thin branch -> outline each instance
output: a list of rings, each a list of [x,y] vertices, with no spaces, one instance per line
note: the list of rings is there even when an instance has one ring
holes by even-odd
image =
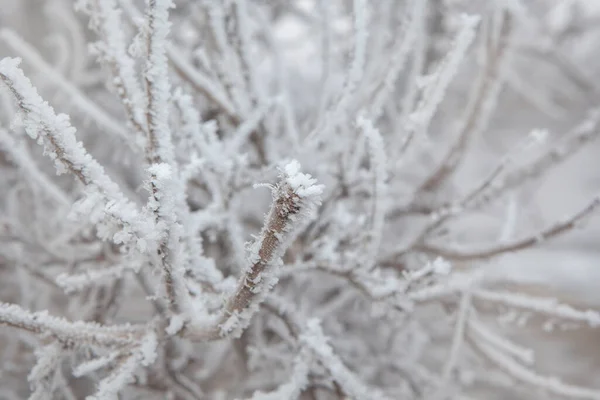
[[[148,31],[146,40],[147,52],[144,74],[147,94],[147,102],[146,117],[148,129],[147,158],[150,164],[163,162],[170,165],[174,164],[174,153],[168,118],[169,112],[170,82],[166,52],[168,47],[167,38],[170,29],[169,14],[169,8],[175,7],[171,0],[149,0],[146,12],[146,18],[148,25]]]
[[[55,338],[62,343],[71,344],[92,344],[104,346],[123,346],[131,344],[139,339],[139,333],[144,331],[145,326],[123,325],[107,326],[89,322],[77,321],[71,322],[66,319],[49,315],[47,311],[35,312],[28,311],[15,304],[0,303],[0,324],[25,330],[36,334],[47,335]]]
[[[416,246],[415,250],[418,251],[435,254],[449,260],[462,261],[488,259],[505,253],[518,251],[526,249],[538,244],[545,240],[558,236],[567,232],[577,226],[577,224],[592,214],[600,205],[600,197],[596,196],[589,204],[569,218],[532,235],[506,243],[481,249],[461,249],[456,247],[452,247],[429,243],[424,243]]]

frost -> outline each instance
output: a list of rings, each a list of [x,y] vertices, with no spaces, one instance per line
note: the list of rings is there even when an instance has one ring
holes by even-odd
[[[106,356],[96,358],[82,363],[77,366],[73,371],[73,375],[76,377],[81,377],[92,373],[100,369],[104,368],[108,366],[117,358],[119,354],[116,351]]]
[[[222,336],[224,336],[234,330],[240,323],[240,318],[237,312],[233,312],[220,326]]]
[[[284,166],[284,170],[286,175],[286,181],[297,195],[303,198],[307,198],[320,196],[323,193],[324,185],[316,185],[317,180],[313,178],[310,174],[301,173],[300,170],[301,166],[297,160],[293,160]]]
[[[141,361],[142,365],[148,366],[154,363],[157,357],[157,348],[158,344],[156,334],[151,332],[145,336],[140,345]]]
[[[0,0],[0,294],[0,319],[1,398],[29,398],[92,399],[253,399],[346,398],[350,399],[545,398],[600,399],[599,390],[566,382],[595,382],[594,370],[574,354],[595,355],[594,338],[600,325],[594,247],[600,196],[591,185],[599,171],[589,150],[600,135],[597,33],[593,28],[600,11],[591,1],[540,2],[452,0],[428,1],[271,1],[75,0],[51,0],[38,9],[22,1]],[[463,15],[464,10],[477,10],[481,15]]]
[[[183,314],[179,314],[174,316],[170,319],[170,320],[169,324],[165,330],[166,333],[171,336],[176,334],[183,328],[185,323],[186,323],[186,318]]]
[[[451,273],[452,267],[451,263],[450,263],[446,260],[440,257],[437,257],[433,262],[433,269],[436,274],[445,275],[447,275]]]

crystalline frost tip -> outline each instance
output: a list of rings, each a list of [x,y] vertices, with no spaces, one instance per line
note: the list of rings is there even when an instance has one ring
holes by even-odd
[[[293,160],[284,167],[286,181],[295,193],[300,197],[307,197],[320,196],[323,192],[324,186],[316,184],[317,180],[311,177],[311,175],[300,172],[301,165],[298,161]]]

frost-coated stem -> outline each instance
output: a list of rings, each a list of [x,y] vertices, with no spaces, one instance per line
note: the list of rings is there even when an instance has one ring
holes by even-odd
[[[373,205],[372,218],[369,248],[366,255],[366,267],[369,269],[375,265],[382,239],[386,209],[387,177],[387,159],[384,142],[380,133],[373,125],[372,121],[360,116],[357,120],[358,126],[366,137],[369,145],[370,166],[373,176],[374,181],[373,196]]]
[[[47,335],[55,338],[59,341],[67,343],[77,343],[81,344],[85,343],[98,345],[111,346],[127,345],[132,343],[138,338],[137,336],[141,331],[140,327],[128,325],[114,326],[103,326],[92,322],[76,321],[72,322],[62,318],[49,315],[47,311],[37,312],[31,312],[22,308],[15,304],[0,303],[0,325],[10,326],[28,331],[37,334]]]
[[[148,128],[148,141],[146,151],[147,161],[151,164],[149,168],[151,197],[149,201],[149,207],[153,213],[161,234],[158,246],[158,251],[167,298],[173,312],[177,305],[187,307],[187,289],[184,283],[184,274],[180,259],[179,243],[182,234],[179,219],[184,207],[183,202],[185,189],[179,183],[179,174],[175,159],[169,120],[170,96],[170,82],[166,52],[168,44],[167,39],[170,27],[169,16],[169,9],[174,6],[171,0],[148,0],[146,14],[148,26],[147,47],[147,55],[144,75],[147,93],[147,102],[146,116]]]
[[[267,216],[262,232],[253,247],[250,259],[251,264],[246,270],[239,281],[237,290],[228,300],[224,309],[219,325],[222,336],[229,335],[237,338],[248,325],[252,316],[258,311],[260,305],[270,290],[276,283],[278,279],[275,269],[282,264],[281,258],[303,222],[312,216],[316,208],[320,204],[323,185],[316,185],[316,180],[309,175],[300,172],[300,163],[293,161],[286,166],[277,186],[273,188],[274,199],[270,211]]]
[[[147,146],[147,157],[151,163],[158,163],[163,162],[173,165],[174,161],[174,153],[169,124],[169,113],[170,81],[168,71],[168,60],[166,55],[167,41],[170,26],[168,9],[174,6],[171,0],[148,0],[146,13],[148,22],[147,55],[145,70],[145,78],[148,101],[146,115],[148,127],[149,140]]]
[[[471,288],[467,288],[461,295],[461,299],[457,313],[457,318],[450,351],[448,355],[442,371],[441,381],[433,398],[438,399],[444,398],[444,394],[448,392],[448,387],[451,382],[453,372],[458,365],[462,347],[464,346],[465,336],[465,331],[471,310],[471,299],[472,293]]]
[[[402,38],[397,43],[392,50],[392,55],[390,60],[391,66],[373,96],[373,101],[370,109],[373,119],[377,120],[383,112],[383,108],[393,91],[397,81],[402,73],[411,50],[418,35],[425,16],[425,10],[428,2],[421,0],[413,0],[408,3],[406,15],[402,28]]]
[[[173,64],[175,71],[191,84],[194,89],[203,94],[209,99],[230,118],[235,121],[239,121],[240,118],[236,110],[235,106],[224,91],[209,77],[197,69],[184,57],[179,49],[175,46],[170,46],[167,50],[168,57]]]
[[[272,391],[265,393],[257,390],[249,400],[269,400],[292,399],[298,399],[309,384],[309,375],[310,369],[308,363],[309,356],[307,350],[300,350],[294,361],[292,372],[289,380]]]
[[[150,176],[150,186],[151,194],[148,204],[148,208],[154,215],[159,236],[158,241],[158,256],[162,271],[168,305],[174,310],[182,306],[187,307],[187,289],[184,282],[184,273],[181,263],[180,245],[179,241],[183,233],[178,218],[178,202],[177,195],[179,188],[176,172],[171,166],[165,163],[151,165],[148,169]]]
[[[87,400],[100,400],[118,398],[118,395],[122,388],[135,380],[135,371],[142,366],[148,366],[154,363],[157,357],[157,347],[158,343],[156,333],[151,330],[142,338],[138,346],[131,351],[130,354],[122,359],[117,367],[109,375],[99,382],[98,388],[95,395],[87,397]]]
[[[516,343],[509,339],[502,336],[492,329],[487,327],[475,314],[474,310],[472,310],[471,315],[467,322],[469,337],[472,340],[485,343],[510,356],[515,358],[522,363],[530,366],[534,364],[535,358],[533,350]]]
[[[52,392],[52,386],[53,377],[57,367],[62,359],[65,355],[65,349],[58,343],[55,342],[36,350],[37,361],[35,365],[29,373],[28,380],[32,390],[29,400],[42,400],[47,399],[48,394]]]
[[[480,289],[473,292],[473,298],[499,304],[510,307],[532,311],[537,313],[559,318],[565,320],[575,321],[583,323],[587,323],[590,327],[596,327],[600,326],[600,312],[591,309],[585,310],[579,310],[567,304],[560,303],[557,299],[531,296],[525,294]]]
[[[476,29],[480,19],[478,16],[462,15],[461,20],[462,26],[455,39],[451,49],[432,75],[424,78],[426,82],[423,89],[421,99],[414,112],[408,116],[408,120],[405,125],[407,132],[402,144],[402,152],[404,152],[417,133],[418,134],[426,133],[450,84],[457,73],[461,62],[463,61],[471,44],[475,37]]]

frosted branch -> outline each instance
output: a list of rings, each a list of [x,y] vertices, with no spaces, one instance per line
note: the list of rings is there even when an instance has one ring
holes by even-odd
[[[146,17],[148,25],[147,42],[147,56],[144,74],[147,93],[147,105],[146,116],[148,131],[147,157],[151,163],[159,163],[164,162],[170,165],[174,163],[173,147],[168,118],[170,93],[170,79],[168,73],[168,60],[166,54],[166,50],[168,46],[167,38],[171,24],[168,20],[169,11],[174,5],[171,0],[147,0],[147,6]]]
[[[328,342],[328,338],[324,335],[318,320],[313,319],[308,321],[307,331],[300,336],[301,342],[311,350],[331,375],[334,380],[339,384],[344,392],[352,398],[359,400],[375,399],[379,400],[388,399],[386,395],[379,390],[368,386],[357,376],[347,368],[335,354]]]
[[[324,186],[316,184],[316,180],[309,175],[300,172],[300,164],[296,161],[291,161],[285,168],[280,176],[280,181],[277,186],[273,188],[273,201],[271,209],[266,217],[263,229],[256,241],[252,246],[249,260],[251,264],[244,272],[238,284],[238,288],[228,300],[219,324],[221,335],[226,336],[238,337],[248,325],[252,317],[258,310],[260,304],[278,280],[276,273],[277,268],[281,265],[281,258],[300,228],[308,219],[312,218],[319,204]]]
[[[523,309],[567,320],[587,323],[589,326],[594,327],[600,326],[600,313],[593,310],[582,311],[565,304],[560,303],[554,298],[545,298],[530,296],[525,294],[497,291],[479,289],[474,292],[474,297],[486,301],[505,305],[505,306]]]
[[[422,99],[417,106],[415,111],[410,115],[405,128],[407,132],[402,144],[403,152],[411,142],[415,134],[419,134],[426,132],[452,80],[458,71],[459,65],[464,58],[475,36],[476,28],[480,19],[478,16],[463,15],[461,19],[462,25],[461,29],[454,40],[452,48],[440,63],[435,72],[430,76],[425,77],[426,81],[423,90]]]
[[[108,346],[119,346],[131,344],[135,339],[140,330],[139,327],[127,325],[117,326],[103,326],[95,323],[79,321],[71,322],[63,318],[51,316],[47,311],[36,312],[32,313],[14,304],[0,303],[0,324],[26,330],[38,334],[51,336],[62,342],[68,343],[93,344]]]
[[[387,206],[387,158],[385,150],[385,145],[380,133],[372,124],[372,122],[360,116],[357,120],[357,124],[367,138],[369,147],[370,164],[373,175],[374,182],[373,195],[372,222],[371,233],[369,247],[366,256],[367,264],[366,266],[369,270],[376,262],[382,238],[384,226],[384,222]]]

